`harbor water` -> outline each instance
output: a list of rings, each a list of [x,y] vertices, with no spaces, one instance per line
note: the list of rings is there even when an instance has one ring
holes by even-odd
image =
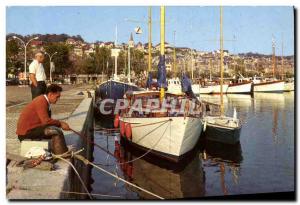
[[[107,170],[139,186],[164,198],[186,198],[261,193],[294,191],[295,167],[294,98],[294,92],[286,93],[254,93],[254,95],[224,95],[224,103],[227,115],[232,116],[235,107],[239,118],[243,124],[240,137],[240,143],[233,145],[226,145],[201,139],[193,155],[186,159],[184,164],[173,166],[163,164],[158,160],[147,157],[139,158],[142,154],[123,146],[119,144],[119,132],[104,132],[96,131],[103,126],[104,120],[95,124],[95,142],[108,150],[116,156],[111,156],[104,151],[95,147],[94,152],[94,163]],[[97,199],[155,199],[155,197],[134,188],[93,168],[92,173],[92,193],[103,195],[93,196]],[[201,98],[213,102],[219,102],[219,96],[201,95]]]

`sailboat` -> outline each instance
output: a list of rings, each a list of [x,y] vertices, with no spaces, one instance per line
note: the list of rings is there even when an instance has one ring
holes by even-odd
[[[253,91],[256,92],[279,92],[279,93],[284,91],[284,82],[283,80],[279,80],[275,78],[275,68],[276,64],[275,53],[275,42],[273,38],[272,43],[272,48],[273,52],[272,56],[273,66],[273,78],[267,78],[263,79],[259,77],[254,76],[253,81]]]
[[[118,56],[117,41],[117,26],[116,28],[116,32],[115,49],[112,50],[112,55],[115,59],[115,69],[114,74],[112,78],[100,84],[98,90],[98,97],[100,97],[96,100],[95,107],[98,108],[103,100],[109,99],[113,99],[113,103],[109,102],[105,104],[105,110],[110,110],[114,111],[115,106],[118,99],[123,99],[124,95],[127,91],[135,91],[144,90],[144,89],[139,87],[133,83],[131,82],[130,65],[130,47],[133,47],[134,45],[132,34],[131,33],[128,45],[128,78],[126,79],[120,79],[120,78],[117,73],[117,60]],[[99,109],[96,109],[96,116],[103,116],[108,117],[111,119],[115,118],[114,117],[114,112],[112,112],[108,115],[103,115],[105,114],[101,113]]]
[[[284,85],[284,92],[287,92],[294,91],[294,78],[285,79],[284,70],[284,66],[283,51],[283,36],[282,38],[282,50],[281,65],[282,69],[281,67],[282,73],[282,80],[285,80]]]
[[[230,117],[224,116],[223,90],[223,73],[224,69],[223,58],[223,27],[222,23],[223,19],[223,9],[221,5],[220,10],[220,59],[220,68],[221,66],[220,72],[221,76],[220,77],[220,99],[221,103],[220,110],[220,116],[205,116],[203,119],[203,123],[204,125],[203,130],[205,133],[206,139],[213,141],[215,141],[227,144],[236,144],[240,139],[240,135],[241,125],[237,116],[236,110],[234,108],[234,113],[233,117]]]
[[[200,136],[202,129],[202,123],[201,119],[202,109],[201,105],[197,105],[189,98],[185,95],[177,95],[164,91],[167,87],[166,77],[165,54],[165,7],[161,5],[160,12],[160,35],[161,39],[160,50],[160,60],[158,66],[158,84],[159,90],[134,91],[126,94],[126,97],[130,103],[128,108],[123,110],[120,115],[120,132],[123,137],[121,139],[127,144],[151,154],[159,158],[174,162],[179,162],[193,150]],[[172,105],[168,103],[170,99],[176,100],[175,109],[172,111],[169,106]],[[157,106],[147,105],[150,100],[159,102]],[[189,112],[189,107],[194,107],[198,112]],[[135,107],[137,101],[142,102],[142,107]],[[179,108],[184,107],[184,112]],[[167,106],[163,106],[165,102]]]

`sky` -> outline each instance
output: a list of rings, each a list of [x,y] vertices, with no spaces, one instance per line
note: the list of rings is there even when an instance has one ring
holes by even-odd
[[[23,35],[34,34],[58,34],[65,33],[71,35],[81,35],[84,40],[91,43],[97,41],[115,41],[115,31],[117,26],[117,37],[118,43],[124,42],[127,43],[131,32],[133,32],[134,43],[139,42],[148,43],[148,27],[146,22],[148,17],[148,6],[70,6],[66,7],[58,6],[49,6],[45,7],[35,6],[11,6],[6,8],[6,34],[15,33]],[[263,54],[272,54],[272,35],[276,42],[276,54],[281,56],[283,41],[284,55],[294,55],[294,11],[292,6],[224,6],[223,11],[224,48],[233,53],[257,52]],[[220,8],[216,6],[166,6],[166,42],[177,47],[188,47],[203,51],[211,51],[219,49]],[[160,40],[160,29],[159,25],[160,13],[160,7],[152,6],[152,42],[155,46]],[[141,26],[143,34],[134,34],[134,27]]]

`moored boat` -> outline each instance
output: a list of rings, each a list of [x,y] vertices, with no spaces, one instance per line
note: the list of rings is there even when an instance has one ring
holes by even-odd
[[[150,150],[152,154],[171,161],[178,162],[190,151],[194,148],[200,136],[202,129],[201,112],[194,114],[189,113],[185,106],[185,112],[180,112],[180,108],[184,105],[177,104],[173,112],[169,108],[164,111],[162,111],[161,107],[150,107],[144,104],[142,109],[135,109],[131,107],[131,112],[129,111],[121,114],[120,121],[120,129],[127,129],[124,131],[121,130],[121,134],[125,132],[126,140],[127,141],[136,145],[141,149]],[[138,91],[132,93],[131,102],[135,102],[140,99],[143,103],[145,99],[159,99],[159,91]],[[179,96],[178,103],[181,101],[192,106],[192,101],[181,96]],[[176,98],[175,94],[166,93],[166,98]]]
[[[256,92],[277,92],[279,93],[284,91],[284,81],[278,80],[267,80],[263,81],[261,80],[255,81],[254,79],[253,84],[253,91]]]
[[[238,83],[233,83],[229,84],[229,85],[226,92],[228,94],[249,94],[251,93],[252,83],[250,82],[236,82]]]

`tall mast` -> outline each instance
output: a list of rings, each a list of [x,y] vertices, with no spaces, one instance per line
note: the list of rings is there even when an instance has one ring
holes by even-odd
[[[275,60],[276,62],[275,55],[275,40],[272,36],[272,57],[273,71],[273,78],[275,78],[275,67],[276,63]]]
[[[173,35],[174,33],[174,46],[173,50],[174,48],[173,58],[174,62],[173,71],[174,72],[178,71],[176,69],[176,53],[175,40],[176,31],[174,31]]]
[[[284,66],[283,53],[284,46],[283,45],[283,34],[282,36],[282,54],[281,61],[281,65],[282,69],[281,67],[282,75],[282,81],[284,78]]]
[[[163,6],[161,6],[160,11],[160,43],[161,41],[160,46],[160,53],[162,57],[165,53],[165,7]]]
[[[220,77],[221,75],[220,84],[220,98],[221,104],[220,109],[221,115],[222,117],[224,113],[223,96],[223,73],[224,69],[223,58],[223,8],[224,7],[220,6]]]
[[[165,8],[166,7],[162,6],[160,8],[160,60],[162,60],[164,64],[165,62],[164,63],[165,48]],[[162,102],[164,98],[165,95],[164,90],[164,86],[160,87],[160,102]]]
[[[152,18],[151,16],[152,10],[151,6],[149,6],[148,21],[148,33],[149,31],[148,38],[149,38],[148,41],[148,74],[152,69],[152,50],[151,52],[152,48]]]

